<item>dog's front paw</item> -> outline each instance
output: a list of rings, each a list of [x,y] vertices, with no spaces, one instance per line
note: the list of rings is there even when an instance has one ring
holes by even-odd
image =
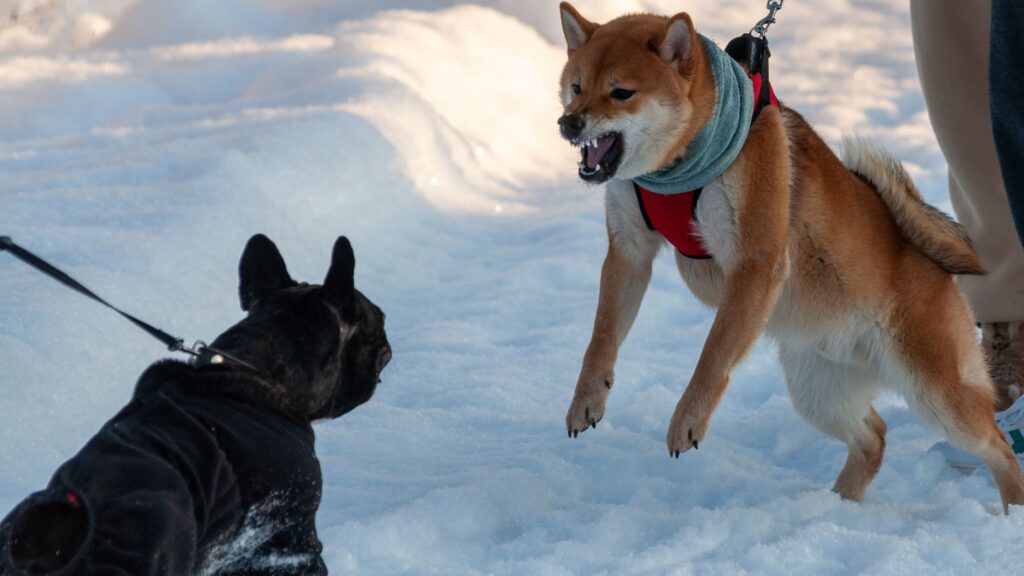
[[[566,417],[567,432],[570,437],[577,437],[579,433],[590,428],[594,428],[604,415],[607,396],[612,386],[613,374],[609,371],[604,373],[582,374],[577,384],[572,402]]]
[[[680,454],[692,448],[699,449],[699,444],[706,433],[710,422],[710,413],[706,410],[700,410],[695,405],[684,398],[678,403],[670,423],[666,440],[670,457],[678,458]]]

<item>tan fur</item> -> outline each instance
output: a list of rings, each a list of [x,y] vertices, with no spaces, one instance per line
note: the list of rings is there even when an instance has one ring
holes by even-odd
[[[925,204],[897,162],[865,146],[852,146],[847,168],[797,113],[784,107],[765,109],[758,118],[738,159],[721,177],[704,189],[698,208],[700,233],[711,260],[676,259],[682,276],[696,296],[718,310],[695,369],[671,419],[666,439],[672,457],[700,445],[735,366],[765,329],[778,344],[794,406],[811,424],[847,443],[850,455],[833,488],[845,498],[859,500],[882,464],[886,426],[870,404],[880,382],[902,393],[917,413],[940,428],[956,444],[978,455],[992,468],[1004,505],[1024,503],[1024,477],[993,419],[993,389],[973,329],[973,316],[949,271],[978,272],[977,258],[954,224]],[[563,25],[586,34],[572,47],[561,79],[566,110],[588,119],[584,140],[603,130],[621,130],[625,144],[621,166],[607,186],[606,204],[609,239],[593,333],[566,422],[571,436],[594,426],[604,415],[618,349],[632,325],[651,274],[651,262],[664,240],[644,226],[629,180],[678,158],[709,116],[714,100],[714,84],[697,40],[676,59],[664,44],[672,23],[693,27],[688,16],[627,15],[600,26],[586,21],[567,2],[562,4]],[[624,103],[608,97],[614,85],[637,91]],[[578,96],[568,89],[575,82],[583,88]]]
[[[845,499],[858,501],[862,498],[867,487],[879,471],[884,457],[886,424],[872,408],[866,422],[871,433],[849,445],[848,459],[834,484],[833,490]]]
[[[909,242],[951,274],[984,274],[984,270],[963,228],[948,216],[926,203],[900,162],[889,155],[878,145],[861,140],[848,138],[844,140],[843,162],[851,171],[867,180],[881,196],[901,231]]]

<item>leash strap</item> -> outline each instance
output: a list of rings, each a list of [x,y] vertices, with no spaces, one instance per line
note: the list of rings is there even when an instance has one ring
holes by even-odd
[[[0,251],[6,251],[25,263],[49,276],[64,285],[114,311],[167,346],[168,350],[174,352],[182,352],[192,356],[193,365],[221,364],[226,360],[260,374],[258,369],[251,364],[221,350],[213,348],[200,341],[195,342],[191,347],[185,347],[183,339],[177,338],[114,306],[62,271],[25,249],[14,243],[10,237],[0,235]]]
[[[0,240],[0,249],[10,252],[13,256],[64,285],[101,304],[119,314],[164,344],[172,351],[187,351],[183,344],[183,340],[175,337],[128,313],[114,306],[62,271],[20,246],[14,243],[10,237],[2,236]]]

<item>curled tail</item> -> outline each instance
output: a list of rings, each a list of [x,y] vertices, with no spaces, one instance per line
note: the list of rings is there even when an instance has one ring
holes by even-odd
[[[926,203],[901,163],[892,157],[880,146],[858,139],[844,138],[842,160],[848,169],[865,180],[874,187],[892,215],[899,229],[910,244],[951,274],[980,275],[985,273],[980,261],[962,227],[943,212]]]

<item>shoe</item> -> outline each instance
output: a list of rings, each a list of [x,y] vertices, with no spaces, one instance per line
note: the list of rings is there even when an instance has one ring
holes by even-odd
[[[982,346],[997,393],[996,409],[1000,410],[1005,409],[1016,401],[1024,391],[1024,322],[981,323],[982,335]]]
[[[1019,462],[1024,466],[1024,397],[1018,396],[1015,402],[1008,408],[995,414],[996,423],[1005,435]],[[972,454],[955,447],[947,442],[940,442],[930,447],[929,452],[937,452],[941,454],[950,466],[968,474],[983,465],[982,461]]]

